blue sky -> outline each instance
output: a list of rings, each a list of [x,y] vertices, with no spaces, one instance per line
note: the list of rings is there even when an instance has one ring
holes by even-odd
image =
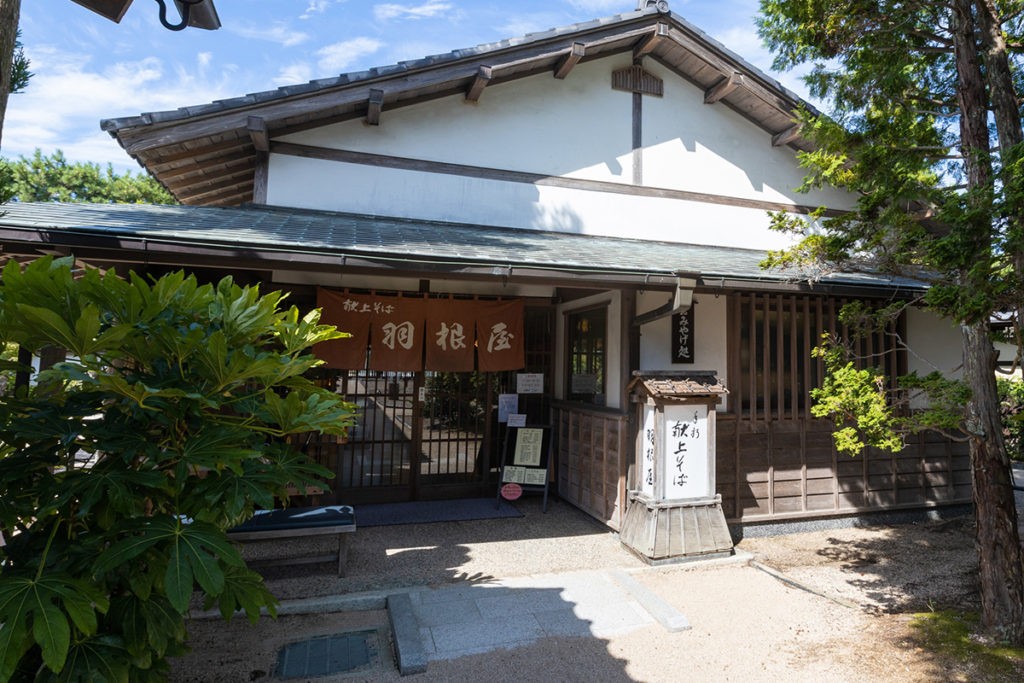
[[[26,92],[11,96],[4,127],[2,156],[30,155],[36,147],[48,154],[59,148],[72,160],[112,163],[119,172],[139,168],[99,126],[100,120],[192,105],[430,55],[634,10],[637,0],[415,0],[215,0],[223,27],[215,32],[191,28],[174,33],[159,26],[156,1],[136,0],[118,25],[68,0],[23,0],[21,14],[22,41],[34,75]],[[757,37],[753,19],[758,9],[758,0],[670,0],[670,8],[758,67],[768,71],[772,59]],[[804,92],[795,75],[774,75],[795,92]]]

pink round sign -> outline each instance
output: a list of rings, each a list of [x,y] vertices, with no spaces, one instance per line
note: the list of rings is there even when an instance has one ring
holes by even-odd
[[[501,487],[501,496],[507,500],[515,500],[522,496],[523,489],[518,483],[507,483]]]

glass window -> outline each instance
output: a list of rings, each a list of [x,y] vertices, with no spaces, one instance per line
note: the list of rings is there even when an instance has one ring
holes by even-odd
[[[607,307],[601,307],[566,314],[568,353],[567,351],[567,372],[566,395],[568,399],[600,405],[605,405]]]

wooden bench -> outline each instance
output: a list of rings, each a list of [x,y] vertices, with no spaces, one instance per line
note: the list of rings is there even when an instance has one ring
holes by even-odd
[[[255,541],[323,535],[338,535],[337,555],[321,555],[255,560],[254,563],[270,564],[319,563],[337,560],[338,576],[344,576],[347,568],[348,534],[355,532],[356,526],[354,509],[350,506],[325,506],[321,507],[298,507],[274,510],[258,510],[253,518],[227,532],[229,539],[237,541]]]

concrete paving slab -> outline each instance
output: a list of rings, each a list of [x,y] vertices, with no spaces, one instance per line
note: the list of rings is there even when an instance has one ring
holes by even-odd
[[[494,618],[509,614],[528,612],[537,614],[555,610],[566,609],[567,603],[561,596],[557,588],[523,588],[502,596],[479,598],[475,601],[481,615],[485,618]]]
[[[491,651],[500,648],[510,648],[534,642],[544,636],[544,632],[534,614],[526,613],[493,619],[481,620],[476,622],[441,625],[429,628],[435,647],[434,658],[451,658]]]
[[[414,604],[413,608],[420,625],[428,627],[452,623],[461,623],[478,621],[485,616],[480,611],[475,600],[456,597],[449,601],[436,601],[424,604]]]
[[[594,635],[591,630],[591,625],[589,621],[580,619],[572,608],[560,610],[554,610],[545,612],[539,622],[547,637],[555,637],[559,636],[570,637],[586,637]]]
[[[412,595],[414,604],[448,603],[458,599],[473,600],[480,598],[482,593],[492,597],[510,594],[510,590],[507,586],[494,582],[476,583],[455,584],[417,591]]]
[[[396,593],[387,597],[387,608],[398,668],[402,676],[426,671],[427,659],[411,599],[408,593]]]
[[[424,651],[428,659],[447,659],[530,644],[546,636],[601,637],[628,632],[658,623],[627,590],[604,571],[584,571],[513,578],[484,585],[458,585],[413,591],[410,596],[410,604],[418,623]]]
[[[656,624],[655,620],[634,600],[627,600],[619,598],[598,604],[592,603],[577,604],[574,611],[578,618],[590,622],[590,632],[597,637],[602,637],[621,634]]]

